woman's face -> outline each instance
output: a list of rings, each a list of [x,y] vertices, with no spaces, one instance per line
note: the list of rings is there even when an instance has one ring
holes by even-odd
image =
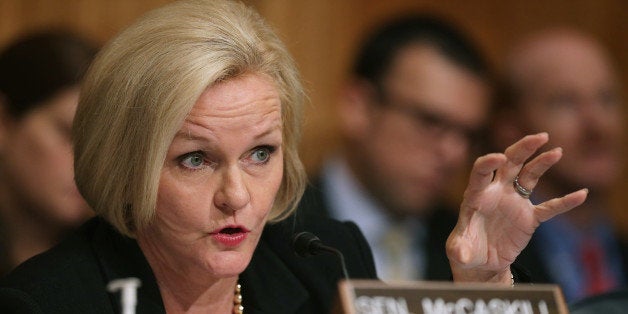
[[[73,159],[70,136],[72,122],[77,106],[79,92],[78,88],[70,88],[55,95],[19,119],[7,117],[0,122],[4,124],[0,129],[0,143],[2,182],[10,200],[5,199],[3,205],[10,206],[54,228],[64,228],[76,226],[93,213],[78,192],[74,182]]]
[[[202,278],[206,274],[213,278],[236,276],[246,268],[258,242],[282,180],[283,169],[281,105],[277,91],[271,80],[265,76],[257,74],[249,74],[219,83],[205,90],[199,98],[170,145],[162,171],[159,186],[155,220],[151,225],[137,234],[140,245],[157,275],[161,271]]]

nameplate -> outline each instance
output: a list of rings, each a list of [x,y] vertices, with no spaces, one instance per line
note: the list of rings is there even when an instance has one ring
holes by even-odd
[[[337,312],[353,314],[464,314],[495,314],[499,313],[524,314],[564,314],[568,312],[561,290],[557,285],[541,284],[519,284],[514,287],[500,286],[494,284],[474,283],[428,282],[415,281],[411,282],[387,282],[368,280],[346,280],[339,283],[340,308],[336,308]]]

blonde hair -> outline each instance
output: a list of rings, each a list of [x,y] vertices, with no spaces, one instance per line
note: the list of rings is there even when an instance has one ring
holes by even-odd
[[[260,73],[269,76],[276,85],[280,96],[283,131],[284,168],[283,179],[270,215],[270,221],[278,221],[289,215],[296,207],[305,187],[305,174],[297,152],[300,133],[301,113],[305,96],[295,64],[283,44],[271,29],[255,11],[237,1],[179,1],[150,12],[116,37],[100,52],[86,75],[73,129],[75,156],[75,179],[80,192],[96,212],[116,227],[121,233],[131,236],[152,221],[155,210],[160,176],[167,151],[176,133],[202,92],[213,84],[247,73]]]

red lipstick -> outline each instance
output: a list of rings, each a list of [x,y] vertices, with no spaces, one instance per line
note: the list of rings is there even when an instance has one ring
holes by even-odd
[[[213,238],[220,243],[228,247],[233,247],[237,246],[245,240],[248,236],[249,230],[242,226],[227,226],[220,229],[214,231],[210,233]]]

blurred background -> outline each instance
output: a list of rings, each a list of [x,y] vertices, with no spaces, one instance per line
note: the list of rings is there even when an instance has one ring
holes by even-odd
[[[344,80],[356,47],[365,32],[375,24],[394,15],[411,10],[435,13],[450,19],[466,30],[479,45],[495,66],[514,42],[522,36],[539,29],[560,25],[575,26],[597,37],[610,51],[617,64],[622,79],[624,101],[628,84],[628,0],[548,0],[544,1],[462,0],[273,0],[249,0],[245,2],[256,7],[277,30],[297,61],[310,96],[310,103],[307,109],[301,155],[309,173],[314,173],[324,156],[334,148],[338,141],[337,122],[334,112],[337,92]],[[102,44],[144,12],[172,1],[166,0],[0,0],[0,48],[22,33],[42,28],[65,27]],[[628,192],[628,175],[625,175],[622,184],[618,186],[613,200],[616,207],[617,220],[628,237]],[[452,187],[452,201],[457,202],[461,195],[459,179]]]

